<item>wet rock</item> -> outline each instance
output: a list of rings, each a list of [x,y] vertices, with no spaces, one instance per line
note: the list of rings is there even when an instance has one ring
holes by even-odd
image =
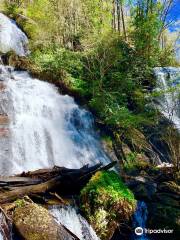
[[[8,137],[9,135],[9,129],[7,128],[1,128],[0,126],[0,137]]]
[[[9,119],[7,115],[0,115],[0,125],[5,125],[9,123]]]
[[[138,129],[132,128],[126,133],[124,141],[129,145],[132,150],[137,152],[138,153],[144,153],[143,155],[144,161],[152,163],[159,163],[161,162],[159,157],[157,153],[154,150],[146,137],[143,132],[139,131]]]
[[[102,142],[102,146],[104,151],[105,151],[110,158],[111,159],[114,161],[118,161],[118,159],[114,150],[112,141],[111,140],[107,141],[109,140],[104,140],[104,139],[100,142]]]
[[[148,178],[141,176],[137,176],[135,177],[131,177],[129,181],[126,181],[127,186],[132,190],[135,195],[136,198],[140,200],[151,200],[153,198],[157,191],[157,184]]]
[[[57,224],[53,217],[49,214],[48,210],[36,204],[27,202],[23,200],[20,200],[17,205],[19,206],[14,210],[14,215],[13,217],[15,226],[20,235],[26,240],[74,240],[75,238],[70,235],[61,225]]]
[[[8,126],[9,122],[9,119],[7,115],[0,115],[0,137],[8,137],[9,135],[9,130]]]
[[[5,85],[4,84],[0,82],[0,91],[4,91],[5,89]]]

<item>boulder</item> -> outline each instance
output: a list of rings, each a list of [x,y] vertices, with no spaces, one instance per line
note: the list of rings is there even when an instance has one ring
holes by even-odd
[[[147,179],[141,176],[137,176],[139,177],[130,178],[132,179],[125,183],[128,185],[128,186],[133,192],[136,198],[140,200],[152,200],[155,195],[157,191],[157,184],[152,181],[150,181]]]
[[[127,223],[135,211],[136,207],[136,201],[132,192],[127,188],[119,177],[116,173],[112,171],[107,172],[103,171],[101,172],[97,172],[90,180],[86,186],[82,189],[81,194],[81,208],[85,215],[87,219],[93,227],[98,235],[103,240],[111,239],[117,227],[121,228],[121,226]]]
[[[139,131],[138,129],[132,128],[130,130],[126,132],[125,139],[125,141],[133,150],[134,151],[138,153],[144,153],[144,161],[152,163],[160,163],[161,161],[158,155],[154,150],[151,144],[146,137],[143,132]]]
[[[24,200],[15,201],[17,206],[14,212],[13,217],[14,223],[17,230],[20,235],[26,240],[74,240],[75,238],[69,233],[67,231],[63,226],[58,224],[53,217],[49,213],[46,209],[34,203],[25,201]]]
[[[111,139],[102,139],[102,141],[101,141],[103,149],[110,158],[111,159],[114,161],[117,161],[118,163],[118,159],[114,150],[113,143]]]

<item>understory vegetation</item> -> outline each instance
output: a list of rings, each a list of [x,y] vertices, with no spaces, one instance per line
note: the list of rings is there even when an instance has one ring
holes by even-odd
[[[87,0],[56,0],[52,1],[46,0],[41,0],[31,1],[25,0],[17,1],[19,0],[8,1],[4,0],[2,4],[2,8],[5,14],[16,20],[17,24],[21,27],[30,39],[30,49],[31,53],[28,58],[28,63],[26,62],[25,67],[37,76],[39,76],[67,89],[72,95],[77,96],[85,102],[96,117],[98,121],[113,131],[114,139],[118,135],[119,142],[133,129],[143,130],[146,126],[150,127],[156,125],[159,120],[160,113],[153,106],[153,97],[152,90],[155,86],[155,80],[153,68],[159,66],[178,66],[179,64],[175,58],[176,44],[178,36],[170,34],[168,30],[169,25],[168,18],[168,13],[174,2],[170,0],[166,1],[145,0],[137,1],[113,0],[115,1]],[[132,154],[136,154],[136,150],[134,150]]]
[[[180,180],[180,134],[169,119],[163,116],[154,101],[156,97],[176,91],[180,86],[171,86],[168,90],[154,91],[156,87],[156,81],[153,67],[180,66],[176,56],[176,50],[179,34],[169,32],[170,23],[168,14],[173,4],[173,0],[139,0],[135,1],[119,0],[2,0],[0,4],[3,13],[15,20],[17,24],[28,36],[30,53],[27,57],[20,57],[8,52],[9,64],[18,69],[28,70],[35,77],[55,84],[60,92],[71,95],[86,108],[92,112],[106,153],[118,163],[116,171],[102,171],[90,173],[90,182],[85,181],[84,187],[76,197],[80,210],[102,240],[119,238],[112,238],[117,231],[123,239],[129,239],[131,235],[133,216],[137,206],[137,200],[147,202],[148,213],[147,228],[154,229],[158,226],[165,228],[170,226],[179,228],[179,188],[178,184]],[[23,202],[19,200],[14,203],[19,209],[24,207]],[[130,235],[126,238],[120,233],[122,229]],[[162,162],[169,162],[173,164],[163,166]],[[60,196],[53,194],[64,204]],[[170,214],[171,224],[167,219]],[[52,233],[54,234],[54,225],[52,225]],[[82,172],[87,168],[81,168]],[[179,94],[174,95],[179,98]]]
[[[132,192],[127,188],[118,175],[113,171],[108,172],[102,171],[104,172],[98,172],[94,175],[86,186],[82,189],[81,194],[81,207],[83,212],[98,234],[102,239],[110,239],[114,232],[117,226],[124,222],[129,220],[135,210],[136,205],[136,201]]]

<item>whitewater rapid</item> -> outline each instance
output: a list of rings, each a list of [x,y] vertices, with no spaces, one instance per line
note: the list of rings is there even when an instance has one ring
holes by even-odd
[[[71,206],[66,206],[68,207],[53,207],[50,211],[50,213],[54,216],[56,221],[64,226],[77,236],[80,240],[100,240],[92,228],[84,218],[78,213],[77,212],[75,208]]]
[[[72,168],[79,168],[86,164],[92,165],[100,162],[105,163],[110,161],[103,151],[97,134],[94,129],[94,125],[93,118],[90,112],[80,108],[71,97],[59,94],[58,90],[51,84],[32,78],[27,72],[21,71],[16,71],[11,67],[0,65],[0,79],[4,87],[0,94],[0,114],[8,116],[9,121],[7,128],[8,136],[4,137],[4,141],[0,140],[0,153],[1,157],[0,164],[0,175],[10,175],[24,171],[36,170],[36,169],[53,167],[54,165]]]

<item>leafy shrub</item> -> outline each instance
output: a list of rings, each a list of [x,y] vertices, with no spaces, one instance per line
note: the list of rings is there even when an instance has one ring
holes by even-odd
[[[51,77],[53,83],[53,80],[60,80],[66,84],[69,88],[81,91],[82,86],[83,82],[80,78],[80,77],[82,70],[82,66],[81,57],[80,53],[76,52],[73,52],[64,48],[60,48],[55,46],[50,46],[52,47],[43,48],[43,50],[39,49],[35,50],[31,56],[31,60],[34,64],[39,70],[41,72],[48,73]]]

